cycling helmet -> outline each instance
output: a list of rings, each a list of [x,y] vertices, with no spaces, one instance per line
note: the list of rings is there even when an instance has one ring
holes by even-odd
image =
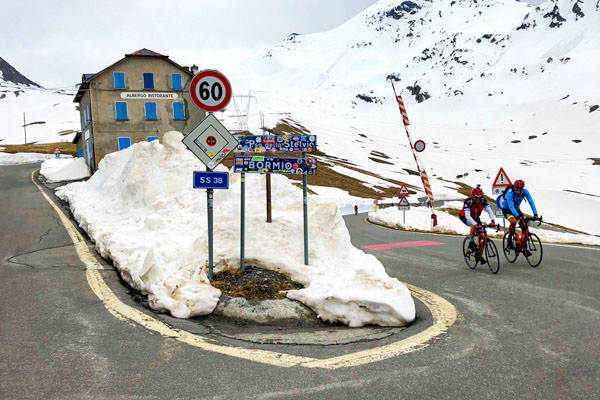
[[[524,181],[519,179],[520,180],[516,180],[514,183],[515,188],[523,189],[525,185]]]
[[[478,186],[472,189],[472,195],[475,197],[483,197],[483,191],[480,187],[480,185],[478,185]]]

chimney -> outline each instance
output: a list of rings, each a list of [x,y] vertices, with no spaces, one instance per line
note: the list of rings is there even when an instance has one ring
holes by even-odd
[[[191,67],[191,73],[195,75],[198,71],[198,66],[194,64]]]

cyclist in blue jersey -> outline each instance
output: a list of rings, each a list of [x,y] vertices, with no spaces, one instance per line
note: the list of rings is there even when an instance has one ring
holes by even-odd
[[[523,180],[516,180],[513,185],[504,193],[501,207],[504,215],[510,223],[509,229],[508,248],[514,248],[514,243],[513,239],[514,237],[516,224],[521,221],[523,215],[520,209],[520,205],[523,199],[526,198],[534,214],[534,218],[538,217],[536,206],[528,190],[524,188],[525,184]]]

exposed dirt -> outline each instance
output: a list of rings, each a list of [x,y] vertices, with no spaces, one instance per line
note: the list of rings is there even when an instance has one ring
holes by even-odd
[[[281,291],[300,289],[304,287],[301,284],[292,280],[288,274],[283,274],[254,266],[246,266],[244,274],[239,270],[225,270],[220,272],[215,275],[212,285],[232,297],[241,297],[252,300],[267,300],[282,299],[286,297],[286,293]]]
[[[69,142],[58,142],[56,143],[43,143],[39,144],[35,143],[31,143],[20,145],[0,145],[5,153],[15,153],[24,152],[35,153],[54,154],[54,150],[59,147],[61,154],[66,154],[70,155],[75,156],[77,151],[76,145]]]

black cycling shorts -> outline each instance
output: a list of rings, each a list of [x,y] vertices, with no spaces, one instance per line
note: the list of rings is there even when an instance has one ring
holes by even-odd
[[[502,211],[505,218],[508,219],[513,216],[512,212],[507,208],[503,208]],[[516,220],[520,214],[521,216],[521,212],[519,208],[518,210],[517,210],[519,214],[515,216],[514,216]]]

